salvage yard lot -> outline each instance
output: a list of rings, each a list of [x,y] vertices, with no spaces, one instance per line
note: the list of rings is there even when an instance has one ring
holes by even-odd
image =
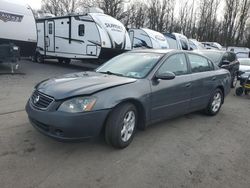
[[[0,184],[0,188],[15,187],[106,187],[222,187],[250,187],[250,97],[236,97],[233,90],[226,100],[221,112],[216,117],[208,117],[200,113],[195,113],[157,124],[149,127],[146,131],[138,132],[132,144],[124,150],[115,150],[105,144],[102,137],[87,142],[77,143],[60,143],[44,136],[37,132],[30,124],[24,109],[26,103],[33,90],[34,85],[40,81],[56,75],[80,71],[89,70],[79,63],[67,66],[52,62],[44,64],[39,64],[28,61],[22,61],[16,75],[1,74],[10,70],[7,65],[0,65]]]

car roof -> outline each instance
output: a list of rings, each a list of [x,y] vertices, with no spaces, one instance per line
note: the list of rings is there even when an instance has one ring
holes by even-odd
[[[167,49],[138,49],[134,50],[128,52],[130,53],[153,53],[166,54],[170,52],[176,51],[180,51],[181,50]]]
[[[212,50],[196,50],[197,53],[200,53],[198,52],[202,53],[211,52],[224,54],[224,53],[228,51],[224,51],[211,49]]]

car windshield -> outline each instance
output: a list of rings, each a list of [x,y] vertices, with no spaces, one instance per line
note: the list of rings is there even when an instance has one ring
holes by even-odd
[[[240,65],[250,66],[250,59],[239,59]]]
[[[135,78],[144,78],[152,69],[157,63],[159,59],[163,56],[163,54],[155,53],[125,53],[123,54],[118,56],[114,58],[113,58],[96,70],[96,72],[98,72],[106,74],[112,74],[120,76]]]
[[[209,50],[205,52],[204,51],[200,53],[206,56],[212,60],[212,61],[218,65],[220,62],[223,54],[219,52],[209,51]]]
[[[127,77],[136,78],[143,78],[148,75],[148,74],[153,68],[157,63],[159,59],[163,56],[163,54],[155,53],[125,53],[123,54],[115,57],[108,61],[103,65],[96,70],[96,72],[98,72],[106,74],[110,74]]]

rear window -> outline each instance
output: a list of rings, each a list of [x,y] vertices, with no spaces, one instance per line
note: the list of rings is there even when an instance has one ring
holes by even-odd
[[[214,51],[209,51],[210,50],[203,52],[204,51],[201,52],[200,53],[205,56],[212,60],[214,63],[218,65],[221,61],[222,57],[222,53]],[[197,51],[198,52],[199,54],[199,51]]]
[[[212,63],[205,58],[201,56],[193,54],[188,54],[189,59],[190,61],[192,73],[196,73],[209,71],[213,70],[213,66]]]

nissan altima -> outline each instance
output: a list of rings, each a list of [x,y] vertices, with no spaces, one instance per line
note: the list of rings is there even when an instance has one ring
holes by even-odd
[[[50,137],[63,141],[72,141],[90,138],[98,136],[102,132],[105,134],[106,142],[116,148],[124,148],[128,146],[133,139],[137,129],[143,130],[150,124],[181,115],[202,110],[207,114],[212,116],[218,113],[224,101],[225,96],[229,93],[231,81],[230,73],[224,69],[219,69],[217,65],[204,56],[193,52],[188,52],[173,50],[153,50],[141,50],[128,52],[111,59],[93,72],[80,72],[57,77],[43,81],[36,85],[33,93],[27,103],[26,110],[31,123],[40,132]]]

